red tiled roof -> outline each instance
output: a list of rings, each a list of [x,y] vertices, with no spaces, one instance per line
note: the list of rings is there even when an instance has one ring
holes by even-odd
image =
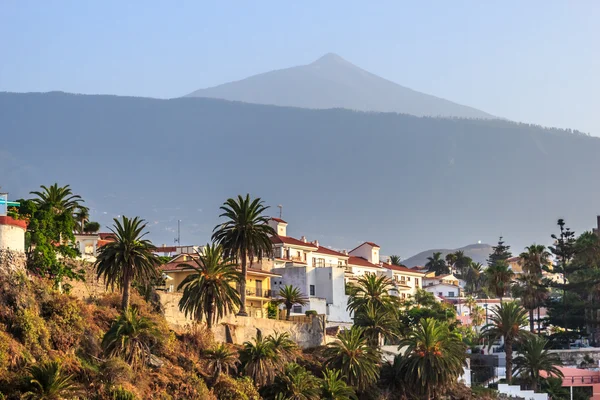
[[[287,224],[287,222],[282,219],[273,217],[271,217],[271,220],[281,223],[283,223]]]
[[[351,252],[357,249],[365,244],[370,245],[370,246],[380,248],[380,246],[372,242],[365,242],[361,244],[350,251]]]
[[[361,257],[354,256],[350,256],[348,262],[349,265],[353,265],[365,267],[368,267],[380,269],[382,268],[378,265],[371,263],[365,259]]]
[[[116,238],[115,239],[115,234],[111,232],[107,232],[109,233],[98,233],[99,238],[103,240],[113,240],[113,242]]]
[[[180,271],[189,270],[197,268],[197,264],[190,262],[171,262],[160,266],[160,271]],[[251,273],[258,273],[271,276],[281,276],[281,275],[273,273],[269,271],[253,268],[247,267],[247,271]],[[187,265],[190,268],[186,268]],[[240,269],[240,267],[237,268]]]
[[[347,258],[350,256],[349,255],[336,251],[330,249],[322,246],[319,246],[315,253],[331,255],[339,257],[343,257]]]
[[[310,242],[305,242],[301,240],[290,237],[276,235],[278,236],[272,236],[271,239],[272,243],[277,244],[282,244],[280,243],[287,244],[297,246],[307,247],[315,249],[319,248],[314,244]]]
[[[160,247],[155,247],[154,252],[159,253],[175,252],[176,251],[176,247],[174,246],[164,246]]]
[[[386,263],[382,263],[382,267],[395,271],[404,272],[408,272],[410,273],[424,275],[424,273],[408,268],[404,266],[399,266]]]
[[[28,222],[24,220],[18,220],[13,218],[9,216],[0,216],[0,225],[9,225],[20,228],[24,230],[27,230]]]

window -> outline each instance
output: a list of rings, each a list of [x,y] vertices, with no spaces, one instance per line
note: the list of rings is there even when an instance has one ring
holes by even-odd
[[[438,292],[438,296],[442,297],[443,295],[443,293],[442,292]]]
[[[419,279],[417,278],[415,278],[415,285],[418,289],[419,285]]]
[[[448,297],[454,297],[454,292],[453,291],[449,291],[448,293]]]
[[[315,296],[315,285],[310,285],[309,290],[310,288],[310,294],[311,296]]]
[[[407,277],[407,281],[410,281],[412,279],[409,277]]]
[[[302,313],[302,306],[293,306],[292,311],[294,313]]]
[[[318,258],[320,259],[316,259],[316,267],[325,267],[325,259],[323,258]]]

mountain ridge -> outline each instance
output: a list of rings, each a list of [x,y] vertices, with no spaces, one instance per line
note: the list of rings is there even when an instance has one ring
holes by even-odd
[[[497,117],[485,112],[435,96],[423,93],[403,86],[358,67],[335,53],[328,53],[309,64],[264,72],[238,80],[203,89],[199,89],[184,96],[216,98],[250,103],[316,109],[345,108],[358,111],[377,112],[394,112],[419,116],[430,116],[476,118],[488,119]]]
[[[413,254],[432,243],[451,250],[474,238],[493,244],[501,233],[515,253],[533,242],[548,244],[558,217],[565,217],[569,226],[578,233],[593,226],[600,198],[600,188],[593,184],[600,169],[600,139],[551,129],[499,120],[444,119],[406,115],[357,112],[343,109],[317,110],[269,106],[202,98],[155,99],[106,95],[38,94],[0,93],[0,132],[7,134],[6,146],[0,149],[1,185],[14,198],[25,197],[42,184],[69,184],[87,200],[93,218],[106,227],[116,215],[138,215],[150,221],[151,239],[159,245],[173,242],[178,219],[182,220],[182,244],[205,244],[218,221],[218,208],[226,198],[247,193],[264,198],[273,216],[279,203],[283,205],[290,236],[305,236],[331,248],[347,249],[369,240],[381,245],[383,254]],[[569,163],[570,169],[557,168],[558,163]],[[561,181],[560,193],[555,188],[556,181]],[[578,171],[577,180],[572,177],[572,170]]]

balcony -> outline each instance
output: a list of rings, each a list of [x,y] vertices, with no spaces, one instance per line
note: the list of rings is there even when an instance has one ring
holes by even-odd
[[[268,289],[258,288],[247,287],[246,290],[246,295],[249,296],[263,298],[271,298],[272,296],[272,291]],[[240,290],[240,286],[237,286],[238,293]]]

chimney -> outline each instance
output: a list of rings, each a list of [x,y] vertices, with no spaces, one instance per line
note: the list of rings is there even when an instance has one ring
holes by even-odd
[[[312,243],[316,246],[319,247],[319,243],[318,240],[314,240]]]
[[[301,239],[302,242],[307,243],[307,240],[305,236],[302,236]]]
[[[344,249],[345,250],[340,251],[345,255],[348,255],[348,251]]]
[[[392,258],[388,257],[386,262],[387,264],[391,264],[391,259]]]

